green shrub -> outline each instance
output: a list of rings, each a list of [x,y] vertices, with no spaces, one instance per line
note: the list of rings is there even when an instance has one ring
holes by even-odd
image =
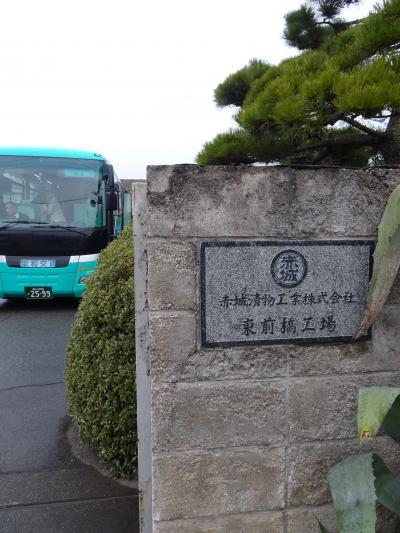
[[[136,472],[137,450],[135,368],[133,250],[132,227],[130,224],[117,240],[113,241],[100,255],[97,269],[88,281],[86,290],[77,312],[67,350],[66,382],[70,413],[78,425],[81,437],[87,446],[96,451],[99,457],[115,476],[130,477]]]

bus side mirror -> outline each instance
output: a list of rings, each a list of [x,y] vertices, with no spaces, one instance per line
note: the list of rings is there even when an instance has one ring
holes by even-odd
[[[109,163],[108,162],[104,162],[103,169],[103,179],[107,181],[107,184],[109,188],[113,188],[115,183],[113,166]]]
[[[110,211],[117,211],[118,209],[118,196],[116,190],[112,190],[107,192],[107,209]]]

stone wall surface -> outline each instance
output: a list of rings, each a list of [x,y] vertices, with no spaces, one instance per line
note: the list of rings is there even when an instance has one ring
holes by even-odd
[[[144,290],[148,314],[148,352],[151,369],[151,444],[153,521],[146,531],[161,533],[262,533],[317,533],[317,516],[334,530],[334,517],[327,484],[328,469],[350,454],[375,449],[399,472],[400,462],[396,446],[386,436],[360,446],[356,433],[356,412],[357,392],[360,386],[381,385],[400,386],[400,281],[373,328],[371,339],[355,343],[343,343],[203,348],[200,341],[199,278],[200,245],[203,240],[346,239],[374,239],[389,194],[400,181],[400,172],[395,169],[364,169],[257,167],[203,167],[191,165],[149,167],[147,186],[147,228],[143,248],[147,255],[148,267]],[[382,528],[388,533],[395,530],[394,521],[384,517]]]

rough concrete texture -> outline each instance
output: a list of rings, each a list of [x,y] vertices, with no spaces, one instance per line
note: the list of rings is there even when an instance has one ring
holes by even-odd
[[[150,344],[150,349],[152,356],[152,376],[163,381],[177,381],[188,359],[196,349],[196,314],[188,312],[162,314],[155,312],[151,312],[149,322]]]
[[[170,520],[180,518],[223,515],[282,508],[284,504],[284,480],[285,452],[284,448],[257,448],[247,447],[242,449],[212,450],[205,452],[187,452],[172,454],[159,454],[154,457],[153,472],[155,483],[153,492],[154,520]]]
[[[353,237],[363,235],[376,235],[377,226],[382,215],[387,198],[391,192],[400,181],[399,170],[377,169],[309,169],[301,171],[292,171],[292,189],[291,226],[293,230],[293,237],[314,237],[318,238],[329,237]]]
[[[167,451],[183,449],[192,449],[224,448],[236,446],[256,446],[283,443],[286,431],[286,383],[282,380],[268,382],[241,382],[233,384],[228,382],[192,383],[177,384],[173,387],[169,385],[155,386],[153,390],[153,448],[158,451]]]
[[[193,165],[175,165],[177,166],[148,167],[149,235],[168,237],[270,237],[320,237],[375,235],[388,195],[400,181],[400,175],[398,169],[330,169],[312,168],[297,170],[285,167],[204,167]]]
[[[395,169],[374,169],[215,167],[180,165],[171,167],[150,167],[148,173],[148,280],[144,279],[149,312],[149,331],[152,385],[151,417],[152,423],[153,524],[142,532],[173,533],[310,533],[317,532],[316,515],[334,531],[335,523],[327,482],[328,468],[353,453],[376,450],[395,470],[399,471],[398,447],[385,436],[361,446],[356,438],[356,397],[359,386],[400,384],[400,277],[396,282],[390,298],[373,328],[371,339],[358,342],[203,349],[200,340],[199,250],[202,242],[211,240],[308,239],[374,239],[388,195],[400,181],[400,171]],[[380,531],[394,532],[391,519],[382,516]]]
[[[370,372],[378,372],[382,370],[400,371],[400,314],[397,307],[393,305],[385,305],[373,327],[372,339],[355,343],[298,346],[289,348],[289,372],[291,376],[319,375],[328,374],[333,375]]]
[[[304,505],[320,505],[330,501],[330,496],[327,478],[328,472],[331,467],[352,454],[376,451],[395,472],[400,472],[400,457],[398,451],[398,445],[387,437],[380,437],[372,441],[361,444],[357,439],[342,440],[342,439],[311,442],[290,446],[287,451],[288,499],[289,507],[296,507]]]
[[[154,310],[171,309],[194,309],[196,300],[196,246],[189,242],[169,242],[151,241],[148,246],[148,269],[149,283],[154,289],[151,293],[151,298],[149,302],[150,308]]]
[[[289,199],[286,169],[277,167],[271,170],[259,169],[252,167],[204,167],[192,165],[180,165],[165,167],[148,167],[149,236],[170,237],[213,237],[259,235],[273,237],[281,237],[287,235],[289,227]]]
[[[287,358],[286,353],[287,347],[277,346],[272,346],[267,349],[257,346],[250,348],[239,348],[231,349],[227,348],[211,349],[200,349],[189,356],[181,368],[180,381],[230,380],[253,379],[264,379],[287,376]]]
[[[272,346],[267,349],[257,346],[250,348],[239,348],[231,349],[227,348],[211,349],[200,349],[189,355],[187,359],[181,367],[180,380],[183,381],[231,380],[252,379],[264,379],[287,376],[287,357],[286,355],[287,347],[277,346]]]
[[[338,439],[356,437],[357,433],[356,419],[357,415],[357,399],[359,387],[378,386],[400,386],[400,373],[389,373],[361,374],[347,376],[308,378],[295,379],[289,383],[288,416],[289,421],[288,436],[290,442],[299,442],[313,440]]]
[[[196,349],[196,315],[175,313],[163,314],[152,313],[150,328],[152,338],[156,339],[152,347],[154,355],[153,362],[153,374],[165,381],[191,381],[257,379],[264,379],[288,376],[307,376],[353,374],[376,372],[383,370],[400,372],[400,313],[395,305],[386,305],[381,312],[374,326],[372,339],[355,343],[340,343],[320,344],[243,347],[236,348]]]
[[[330,533],[339,533],[337,526],[335,512],[333,506],[328,505],[317,507],[301,508],[288,512],[288,522],[287,533],[320,533],[317,519],[328,529]],[[378,506],[378,515],[376,533],[398,533],[399,521],[396,516],[383,508]]]
[[[336,518],[333,506],[329,505],[323,505],[325,506],[313,507],[303,507],[299,509],[289,511],[287,519],[287,533],[321,533],[318,523],[318,520],[327,528],[330,533],[338,533],[338,530],[336,526]]]
[[[265,513],[261,512],[259,513],[253,513],[237,515],[232,515],[228,517],[190,519],[168,522],[157,522],[154,529],[155,533],[225,533],[284,533],[284,529],[283,514],[278,512],[271,512]]]

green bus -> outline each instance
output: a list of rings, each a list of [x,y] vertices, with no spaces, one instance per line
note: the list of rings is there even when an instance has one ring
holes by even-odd
[[[99,252],[114,238],[131,219],[131,196],[114,174],[113,166],[101,155],[95,152],[46,148],[0,148],[0,298],[50,299],[56,297],[81,297],[85,288],[85,282],[95,269]]]

